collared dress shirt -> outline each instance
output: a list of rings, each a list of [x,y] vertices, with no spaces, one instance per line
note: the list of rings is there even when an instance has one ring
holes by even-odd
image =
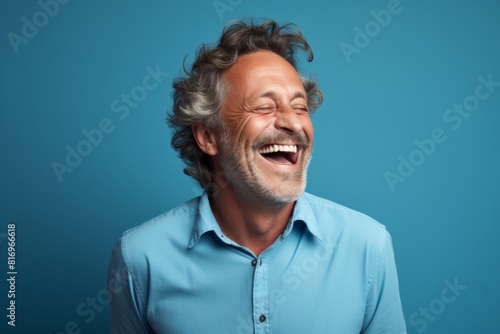
[[[396,334],[407,333],[400,300],[397,275],[391,239],[384,226],[365,215],[330,201],[305,193],[296,202],[292,216],[286,228],[274,243],[257,257],[248,249],[239,245],[223,234],[211,211],[207,194],[205,193],[168,212],[124,233],[113,251],[108,271],[108,288],[111,295],[110,333],[213,334],[245,334],[249,333],[300,334],[346,334],[363,333]]]

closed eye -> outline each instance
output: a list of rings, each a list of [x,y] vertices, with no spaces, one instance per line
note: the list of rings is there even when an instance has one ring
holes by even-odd
[[[267,105],[265,106],[259,106],[254,108],[254,111],[261,113],[268,113],[273,112],[276,108],[275,106]]]
[[[293,106],[293,109],[297,112],[308,113],[309,111],[308,107],[303,105],[297,105]]]

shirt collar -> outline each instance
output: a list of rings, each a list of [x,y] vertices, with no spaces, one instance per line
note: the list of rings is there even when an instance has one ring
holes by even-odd
[[[213,231],[217,234],[222,234],[211,209],[208,197],[208,194],[204,191],[199,200],[199,208],[197,217],[195,219],[193,230],[190,241],[188,245],[188,249],[194,247],[198,242],[202,235],[209,231]]]
[[[308,198],[309,194],[307,193],[303,193],[296,202],[292,216],[292,217],[283,234],[283,237],[285,237],[292,231],[293,227],[296,222],[300,222],[304,223],[307,228],[309,232],[322,241],[324,240],[322,232],[320,228],[317,220]]]
[[[216,221],[211,209],[207,193],[205,191],[199,198],[199,208],[197,217],[195,219],[193,230],[188,246],[188,248],[194,247],[198,242],[203,234],[212,230],[216,234],[221,235],[222,233],[220,228]],[[295,223],[300,222],[304,223],[307,227],[308,231],[320,240],[323,241],[323,237],[314,213],[309,202],[307,193],[303,193],[296,202],[292,216],[282,236],[284,238],[291,232]]]

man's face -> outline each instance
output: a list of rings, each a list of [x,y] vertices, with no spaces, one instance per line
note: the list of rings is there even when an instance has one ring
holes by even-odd
[[[313,138],[313,129],[308,110],[307,96],[299,76],[295,69],[285,60],[276,54],[268,51],[259,51],[254,53],[243,55],[227,70],[224,77],[228,87],[226,97],[222,107],[222,119],[226,129],[220,136],[220,148],[216,158],[219,166],[229,179],[229,191],[234,191],[239,196],[251,201],[259,200],[272,206],[289,203],[297,199],[305,189],[307,169],[311,154]]]

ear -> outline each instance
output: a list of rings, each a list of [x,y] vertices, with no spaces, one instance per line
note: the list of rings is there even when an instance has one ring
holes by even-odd
[[[192,132],[195,139],[199,148],[205,153],[212,156],[216,155],[218,151],[216,137],[214,131],[206,127],[206,125],[200,123],[192,126]]]

